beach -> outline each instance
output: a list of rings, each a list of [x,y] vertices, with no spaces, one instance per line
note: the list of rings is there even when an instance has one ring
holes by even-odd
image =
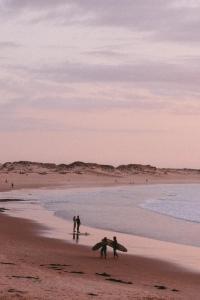
[[[126,255],[116,260],[112,258],[105,260],[99,258],[99,254],[93,254],[89,248],[65,243],[58,240],[41,237],[37,236],[37,231],[41,229],[38,225],[26,220],[11,218],[1,214],[1,229],[0,233],[1,241],[0,281],[1,287],[1,299],[90,299],[94,297],[100,299],[199,299],[199,275],[160,261],[137,256]],[[112,281],[112,279],[123,281],[119,282]]]
[[[33,221],[8,216],[2,212],[0,216],[1,227],[0,232],[1,246],[1,256],[0,283],[2,287],[0,299],[86,299],[96,298],[103,299],[199,299],[199,272],[191,269],[182,267],[178,264],[173,264],[170,259],[174,252],[171,253],[165,242],[150,240],[152,251],[162,252],[162,258],[150,258],[138,249],[134,255],[120,255],[119,259],[113,259],[111,252],[109,258],[105,260],[99,258],[99,253],[91,251],[91,247],[69,243],[58,239],[43,236],[39,234],[47,229],[43,226]],[[11,189],[10,183],[14,182],[14,189],[47,187],[53,189],[57,187],[76,187],[113,186],[121,184],[130,184],[130,178],[123,178],[117,181],[115,177],[83,174],[72,174],[62,175],[48,174],[44,175],[36,174],[19,174],[13,173],[9,174],[1,173],[1,192]],[[174,181],[179,183],[198,182],[198,177],[177,175]],[[173,178],[159,178],[152,176],[148,183],[171,183]],[[173,244],[172,250],[177,250],[177,257],[180,252],[180,261],[187,246]],[[190,248],[184,256],[197,256],[199,251],[195,246],[193,253]],[[146,176],[140,174],[135,180],[140,184],[144,183]],[[135,237],[135,248],[140,245],[141,237]],[[2,208],[7,204],[2,202]],[[4,182],[7,177],[8,183]]]

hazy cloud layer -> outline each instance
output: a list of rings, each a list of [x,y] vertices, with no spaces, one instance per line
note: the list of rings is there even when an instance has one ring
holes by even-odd
[[[7,48],[16,48],[20,47],[20,45],[14,42],[8,41],[1,41],[0,44],[0,51],[3,47],[3,49],[5,48],[9,49]]]
[[[115,146],[118,146],[118,134],[123,140],[125,150],[138,145],[138,158],[142,149],[150,146],[146,141],[159,137],[153,144],[160,143],[161,137],[168,139],[167,147],[173,143],[178,145],[179,137],[183,136],[181,148],[187,149],[188,141],[199,132],[200,97],[200,39],[199,35],[200,21],[200,2],[196,0],[101,0],[0,0],[0,26],[1,30],[0,41],[0,134],[23,133],[27,136],[40,131],[54,137],[61,133],[59,144],[65,147],[65,136],[71,137],[76,146],[79,140],[78,150],[84,143],[83,134],[97,143],[101,152],[104,153],[105,135],[108,143],[115,137]],[[160,155],[154,148],[148,152],[156,157]],[[196,148],[196,142],[191,143],[194,153]],[[133,140],[136,134],[138,138],[137,143]],[[169,146],[168,151],[173,154],[173,150]],[[132,155],[131,149],[126,159]]]
[[[41,1],[37,0],[3,0],[1,2],[2,12],[22,13],[30,11],[37,11],[39,15],[35,17],[35,21],[56,21],[61,24],[80,24],[101,26],[122,27],[136,31],[150,32],[152,37],[162,40],[165,39],[175,41],[182,41],[199,42],[199,32],[200,20],[199,16],[200,12],[200,5],[199,1],[177,1],[171,0],[167,1],[163,0],[134,0],[122,0],[118,1],[112,0],[83,0],[68,0],[70,1],[60,0],[56,1],[46,0]]]

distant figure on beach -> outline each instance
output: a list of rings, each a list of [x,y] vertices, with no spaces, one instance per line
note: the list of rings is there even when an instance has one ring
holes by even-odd
[[[76,230],[76,216],[74,216],[73,219],[73,232],[77,231]]]
[[[80,218],[78,215],[76,219],[77,233],[81,232],[79,230],[81,223]]]
[[[102,240],[102,246],[100,251],[101,257],[102,259],[104,257],[106,260],[107,256],[107,243],[108,245],[107,241],[107,237],[104,237]]]
[[[117,257],[118,259],[117,246],[118,244],[116,236],[114,236],[113,239],[113,244],[112,242],[113,248],[113,253],[115,259]]]
[[[14,183],[11,183],[11,187],[14,188]]]

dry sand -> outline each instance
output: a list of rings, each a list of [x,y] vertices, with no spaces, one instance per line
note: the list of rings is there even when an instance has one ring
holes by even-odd
[[[1,288],[0,299],[89,299],[93,298],[100,299],[193,299],[199,299],[200,287],[200,274],[183,269],[172,264],[157,260],[138,256],[125,255],[116,260],[112,258],[105,260],[100,259],[97,253],[91,252],[90,248],[78,245],[74,245],[50,238],[40,237],[37,233],[41,229],[39,225],[26,220],[14,218],[1,214],[0,219],[1,224],[0,231],[1,248],[0,257],[0,282]],[[142,175],[119,178],[111,176],[80,174],[48,174],[44,175],[33,173],[29,174],[3,173],[0,177],[0,191],[11,189],[9,184],[14,183],[14,188],[51,186],[52,187],[64,185],[69,187],[90,186],[101,186],[134,183],[146,183],[146,176]],[[200,182],[198,176],[177,174],[168,174],[164,177],[148,176],[148,183],[171,183]],[[111,276],[106,277],[95,273],[105,273]],[[121,282],[106,279],[122,280]]]
[[[47,172],[39,174],[36,169],[35,172],[21,174],[18,172],[4,172],[0,171],[0,191],[5,191],[11,189],[11,183],[14,183],[14,189],[27,188],[50,187],[60,186],[71,187],[88,187],[124,185],[131,184],[145,184],[178,183],[182,184],[187,183],[200,183],[200,173],[191,172],[187,171],[183,172],[178,171],[169,172],[166,174],[162,173],[150,174],[144,174],[140,173],[131,175],[129,174],[125,174],[122,176],[117,176],[113,174],[99,173],[98,172],[91,174],[86,173],[78,174],[74,172],[64,174],[60,174],[55,172]]]

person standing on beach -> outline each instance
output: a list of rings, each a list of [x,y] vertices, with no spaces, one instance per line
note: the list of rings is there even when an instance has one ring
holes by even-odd
[[[80,218],[78,215],[76,219],[77,233],[80,233],[79,229],[81,224]]]
[[[74,216],[73,219],[73,232],[77,231],[76,230],[76,216]]]
[[[114,258],[118,258],[117,247],[118,244],[116,236],[114,236],[113,239],[113,244],[112,242],[113,248],[113,252]]]
[[[102,259],[104,257],[106,260],[107,256],[107,243],[108,245],[107,241],[107,237],[104,237],[102,240],[102,246],[100,251],[101,257]]]

